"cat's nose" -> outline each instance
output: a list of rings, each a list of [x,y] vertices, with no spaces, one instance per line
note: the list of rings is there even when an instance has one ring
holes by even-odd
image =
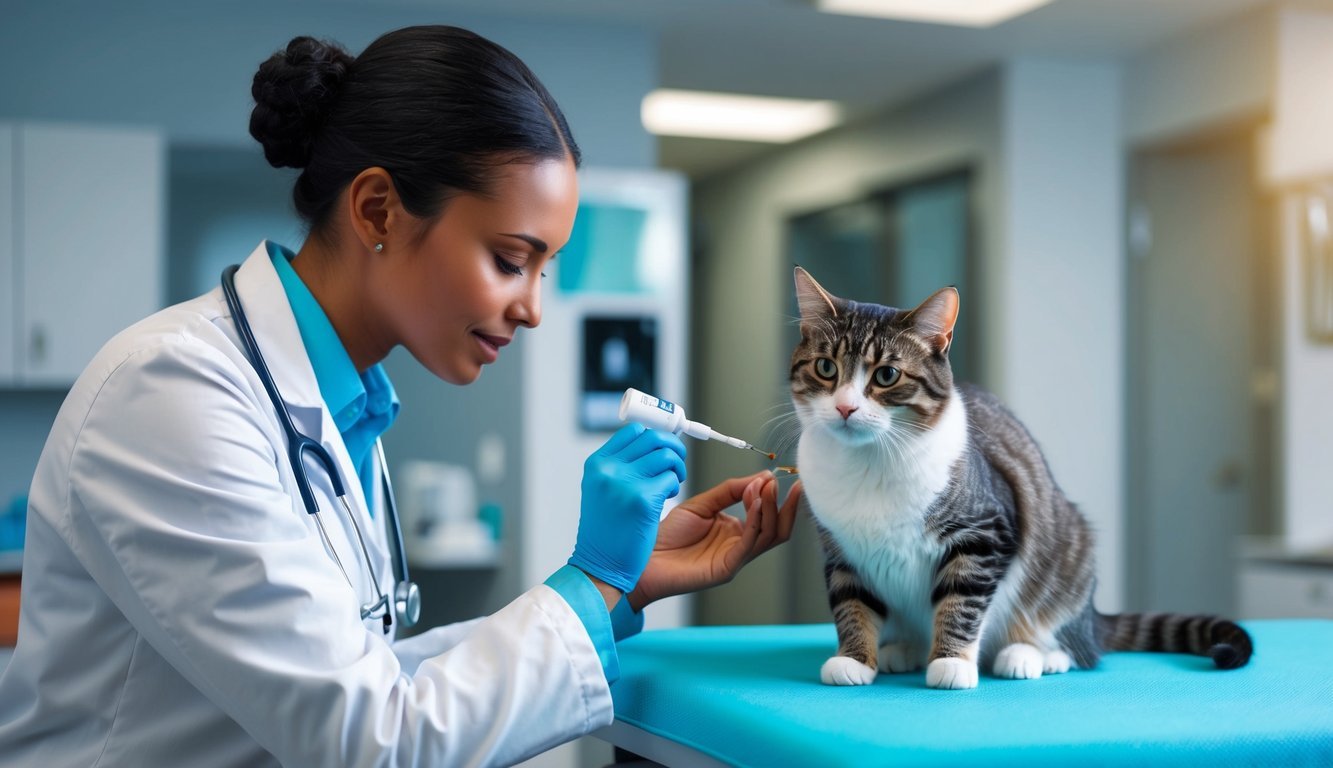
[[[843,418],[845,420],[849,419],[852,413],[858,410],[858,407],[853,405],[837,405],[836,408]]]

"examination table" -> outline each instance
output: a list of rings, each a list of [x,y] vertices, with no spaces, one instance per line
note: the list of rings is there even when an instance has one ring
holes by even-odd
[[[1333,766],[1333,620],[1273,620],[1241,622],[1254,638],[1256,653],[1246,668],[1217,671],[1209,658],[1172,654],[1108,653],[1098,668],[1022,681],[996,679],[983,670],[978,688],[964,691],[926,689],[923,672],[881,675],[868,687],[831,687],[819,683],[819,667],[837,648],[832,624],[740,627],[699,627],[645,632],[619,644],[621,678],[612,686],[617,722],[594,734],[635,753],[668,765],[823,766],[854,767],[928,765],[992,766],[1203,765]]]

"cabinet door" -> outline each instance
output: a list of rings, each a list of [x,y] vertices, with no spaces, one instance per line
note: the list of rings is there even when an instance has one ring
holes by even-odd
[[[1255,563],[1246,565],[1241,569],[1240,584],[1241,619],[1250,619],[1307,617],[1333,619],[1333,568],[1309,566],[1289,566]]]
[[[69,385],[97,351],[115,333],[159,308],[164,298],[164,230],[165,144],[159,133],[137,130],[118,130],[99,127],[22,124],[18,131],[20,317],[18,331],[18,381],[25,385]]]
[[[14,383],[16,374],[15,346],[14,342],[19,309],[16,301],[18,297],[16,264],[15,259],[16,233],[14,228],[15,164],[14,128],[12,124],[0,123],[0,386]]]

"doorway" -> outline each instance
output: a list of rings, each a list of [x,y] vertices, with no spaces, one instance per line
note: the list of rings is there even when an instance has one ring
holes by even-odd
[[[1276,255],[1271,247],[1270,210],[1256,178],[1256,132],[1245,129],[1134,153],[1129,169],[1128,367],[1128,469],[1129,609],[1157,611],[1206,612],[1235,615],[1239,541],[1242,535],[1270,533],[1274,525],[1272,456],[1276,384],[1275,303]]]

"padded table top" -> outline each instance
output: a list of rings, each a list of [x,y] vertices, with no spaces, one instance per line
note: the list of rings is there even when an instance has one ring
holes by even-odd
[[[820,666],[837,649],[834,625],[700,627],[646,632],[619,643],[621,677],[612,687],[617,720],[690,747],[725,763],[750,766],[1055,765],[1333,765],[1333,620],[1275,620],[1242,622],[1254,639],[1256,653],[1246,668],[1218,671],[1207,658],[1173,654],[1108,653],[1098,668],[1022,681],[996,679],[983,670],[979,687],[965,692],[927,689],[923,673],[880,675],[871,686],[829,687],[819,683]]]

